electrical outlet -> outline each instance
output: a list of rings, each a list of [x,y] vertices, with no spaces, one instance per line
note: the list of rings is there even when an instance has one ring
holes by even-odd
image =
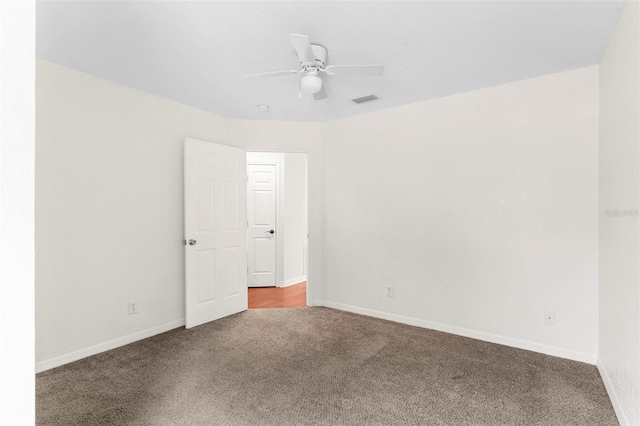
[[[138,303],[134,301],[133,302],[129,302],[128,307],[129,305],[129,315],[138,313],[139,309]]]
[[[389,285],[386,287],[387,293],[387,297],[393,297],[394,295],[394,290],[393,286]]]
[[[555,312],[550,310],[545,310],[544,313],[544,324],[551,325],[555,325]]]

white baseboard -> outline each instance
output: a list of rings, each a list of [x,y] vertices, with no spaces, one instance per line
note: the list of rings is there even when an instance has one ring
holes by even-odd
[[[364,308],[328,301],[321,301],[321,306],[327,307],[405,324],[444,332],[489,342],[517,348],[582,362],[594,365],[596,364],[597,355],[570,350],[562,348],[514,338],[439,323]]]
[[[102,343],[92,346],[36,363],[36,373],[38,373],[106,351],[132,343],[136,341],[151,337],[185,325],[185,318],[177,320],[144,330],[127,335]]]
[[[631,426],[623,410],[616,393],[610,378],[604,366],[598,358],[596,365],[600,374],[605,387],[617,417],[618,421],[621,426]]]
[[[298,277],[280,282],[280,287],[285,287],[301,283],[305,281],[306,281],[306,277],[307,276],[303,275]]]

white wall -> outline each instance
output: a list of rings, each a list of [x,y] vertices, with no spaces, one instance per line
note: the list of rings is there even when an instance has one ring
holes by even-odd
[[[319,130],[314,123],[278,123],[271,126],[248,120],[230,120],[44,61],[37,61],[36,221],[36,358],[40,370],[180,325],[184,317],[183,202],[183,140],[188,137],[258,150],[309,152],[310,162],[319,172]],[[128,316],[127,303],[130,299],[139,302],[140,313]],[[319,203],[319,179],[316,171],[314,183],[318,196],[313,203]],[[318,233],[315,241],[322,242]]]
[[[324,187],[323,297],[326,305],[430,327],[595,363],[598,335],[597,259],[598,255],[598,68],[594,66],[325,123],[323,140]],[[556,326],[543,324],[544,309],[555,310]],[[386,285],[394,285],[395,297],[386,297]]]
[[[600,238],[600,339],[598,364],[621,424],[639,425],[640,421],[640,236],[639,218],[635,216],[613,216],[605,211],[618,210],[622,213],[630,209],[636,216],[640,205],[640,8],[637,1],[626,3],[623,14],[600,63],[600,172],[599,176],[600,204],[599,234]]]
[[[174,322],[184,317],[183,206],[183,140],[187,137],[224,143],[230,141],[226,119],[40,60],[37,65],[36,226],[36,361],[43,361],[136,332]],[[127,315],[128,301],[138,301],[140,314]]]
[[[34,213],[35,83],[35,0],[19,2],[0,1],[0,285],[1,289],[0,306],[0,424],[16,426],[33,425],[35,420],[34,345]]]
[[[284,164],[285,168],[284,179],[285,194],[284,205],[284,229],[285,233],[284,248],[284,281],[286,285],[295,284],[305,279],[304,262],[304,250],[306,245],[307,225],[306,162],[306,155],[299,153],[286,153]]]

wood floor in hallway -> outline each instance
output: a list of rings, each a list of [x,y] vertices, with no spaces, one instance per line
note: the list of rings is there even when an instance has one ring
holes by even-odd
[[[263,308],[301,307],[306,306],[306,282],[302,282],[288,287],[270,287],[248,288],[248,309]]]

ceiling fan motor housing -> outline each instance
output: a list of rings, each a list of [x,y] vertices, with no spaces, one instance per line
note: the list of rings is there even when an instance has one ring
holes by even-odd
[[[327,50],[323,46],[315,44],[311,44],[311,46],[316,62],[316,64],[320,66],[322,68],[324,68],[326,60],[327,54]]]

